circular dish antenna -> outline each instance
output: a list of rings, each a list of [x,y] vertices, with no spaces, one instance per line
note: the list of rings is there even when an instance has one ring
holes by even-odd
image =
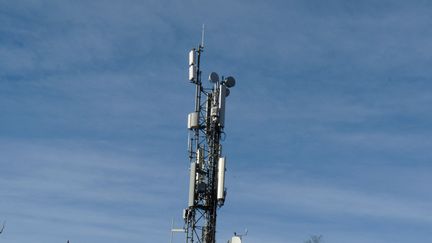
[[[229,88],[233,87],[235,86],[235,82],[236,82],[234,78],[231,76],[230,76],[226,78],[225,81],[225,85]]]
[[[230,95],[230,91],[227,87],[225,97],[228,97]]]
[[[216,72],[212,72],[209,76],[209,80],[211,83],[215,83],[219,82],[219,76]]]

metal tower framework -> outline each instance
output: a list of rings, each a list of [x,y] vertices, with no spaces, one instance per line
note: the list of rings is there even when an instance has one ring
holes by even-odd
[[[186,243],[215,243],[217,210],[224,204],[226,192],[224,185],[225,169],[225,159],[222,155],[221,135],[223,134],[225,115],[225,97],[229,95],[229,88],[235,86],[235,81],[233,77],[224,78],[220,81],[218,75],[214,72],[210,74],[209,80],[214,87],[208,88],[204,88],[201,80],[201,71],[200,66],[201,56],[203,52],[203,43],[196,49],[192,49],[189,54],[189,79],[195,86],[195,110],[188,117],[188,124],[189,134],[188,151],[190,162],[190,178],[188,207],[184,210],[183,215],[185,225]]]

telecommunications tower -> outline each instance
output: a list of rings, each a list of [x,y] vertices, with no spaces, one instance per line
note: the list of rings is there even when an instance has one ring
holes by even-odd
[[[184,229],[186,236],[186,243],[215,243],[217,210],[224,204],[226,194],[225,181],[225,173],[226,157],[222,154],[221,136],[224,132],[225,118],[225,99],[230,93],[229,89],[235,85],[235,79],[231,76],[219,79],[219,75],[213,71],[209,76],[211,87],[205,88],[201,81],[201,75],[200,62],[204,47],[202,42],[197,49],[192,49],[189,53],[189,81],[195,85],[195,108],[193,112],[188,115],[188,126],[189,132],[188,147],[188,151],[190,162],[190,176],[188,206],[183,212],[183,216],[185,224]]]

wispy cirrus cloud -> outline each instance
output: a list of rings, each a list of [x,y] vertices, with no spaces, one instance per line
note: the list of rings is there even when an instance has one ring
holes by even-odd
[[[408,228],[427,228],[432,222],[432,217],[430,213],[429,196],[425,195],[428,190],[426,185],[431,181],[426,172],[421,175],[416,173],[414,168],[410,169],[403,168],[395,169],[392,165],[374,168],[374,175],[365,175],[363,184],[352,184],[361,180],[355,176],[351,176],[351,181],[338,178],[329,178],[323,175],[317,175],[312,171],[285,170],[281,168],[266,168],[264,164],[261,172],[257,173],[249,171],[237,172],[232,172],[229,181],[230,186],[228,197],[227,212],[223,213],[224,222],[232,227],[247,222],[246,226],[252,234],[248,241],[259,242],[260,232],[272,228],[277,233],[266,237],[277,242],[295,242],[308,235],[315,234],[323,234],[326,240],[336,240],[340,241],[352,239],[384,242],[396,236],[387,229],[404,225]],[[425,186],[407,198],[409,188],[403,189],[405,183],[401,180],[414,181],[420,178],[425,180],[413,182],[425,185]],[[397,179],[391,182],[386,179],[389,175]],[[389,187],[400,188],[397,190],[388,190]],[[339,168],[339,173],[344,173],[344,168]],[[344,225],[339,224],[340,220],[345,221]],[[229,232],[224,232],[228,238]]]
[[[59,140],[56,144],[35,140],[30,143],[21,141],[9,142],[2,141],[2,148],[5,148],[2,165],[1,194],[6,198],[0,204],[1,215],[8,220],[8,239],[13,241],[28,240],[32,235],[42,237],[49,234],[53,239],[64,241],[66,237],[84,242],[90,242],[107,237],[120,240],[133,240],[146,239],[151,231],[153,236],[158,237],[165,235],[169,224],[169,220],[173,215],[150,210],[145,208],[155,208],[156,204],[170,209],[171,207],[166,198],[175,194],[181,198],[177,188],[172,187],[170,183],[179,184],[180,177],[170,169],[180,164],[167,163],[163,160],[157,159],[151,155],[140,157],[120,153],[121,149],[113,150],[85,143],[75,144]],[[59,223],[65,226],[53,233],[50,232],[52,226]],[[162,230],[159,225],[167,225]]]

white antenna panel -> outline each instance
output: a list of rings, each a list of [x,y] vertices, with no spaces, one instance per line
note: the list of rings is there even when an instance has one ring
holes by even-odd
[[[196,79],[196,67],[195,65],[191,65],[189,68],[189,80],[191,81],[195,81]]]
[[[218,163],[218,174],[217,193],[217,199],[220,200],[224,201],[225,197],[224,189],[225,181],[225,157],[220,157]]]
[[[183,219],[186,219],[187,217],[187,210],[185,209],[183,209],[182,215]]]
[[[204,153],[202,148],[200,148],[196,151],[197,157],[197,162],[199,165],[201,167],[203,163],[204,159],[203,157]]]
[[[194,129],[199,128],[199,116],[198,112],[193,112],[188,115],[188,129]]]
[[[194,65],[196,64],[196,60],[195,49],[192,49],[189,53],[189,65]]]
[[[188,206],[190,207],[194,206],[195,202],[195,194],[196,176],[196,163],[194,162],[192,162],[190,168],[190,181]]]

